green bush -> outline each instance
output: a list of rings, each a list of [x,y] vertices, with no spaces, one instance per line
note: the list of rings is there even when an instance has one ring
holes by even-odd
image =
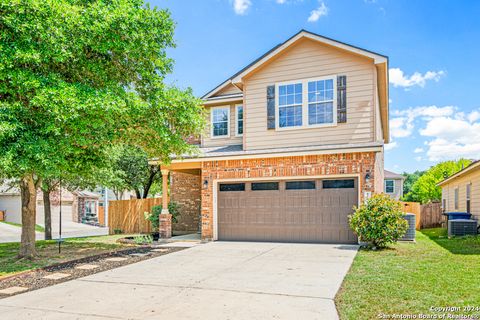
[[[137,245],[150,244],[153,242],[153,239],[151,235],[139,235],[134,237],[134,241]]]
[[[397,201],[384,194],[375,194],[358,208],[355,208],[355,213],[349,216],[350,227],[358,236],[360,241],[366,242],[374,248],[384,248],[389,244],[394,243],[404,235],[408,228],[408,223],[404,218],[404,214],[400,202]]]
[[[162,209],[162,205],[157,205],[152,207],[151,212],[144,212],[145,219],[150,221],[152,226],[152,230],[157,231],[158,231],[159,227],[159,216],[161,213]],[[174,222],[178,222],[178,218],[179,214],[178,206],[179,205],[174,202],[170,202],[168,206],[169,212],[172,216],[172,221]]]

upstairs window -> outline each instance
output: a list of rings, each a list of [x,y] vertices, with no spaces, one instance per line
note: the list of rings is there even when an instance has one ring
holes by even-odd
[[[393,180],[385,180],[385,193],[389,194],[393,194],[394,193],[395,185],[395,181]]]
[[[212,123],[211,135],[213,138],[224,137],[229,137],[229,127],[230,111],[230,107],[215,107],[211,109],[211,125]]]
[[[337,88],[337,77],[333,75],[320,78],[299,80],[289,83],[282,83],[276,84],[276,89],[278,93],[276,100],[276,119],[277,117],[276,127],[280,130],[284,129],[307,128],[337,125],[337,96],[336,92]]]
[[[296,84],[279,85],[279,98],[278,102],[279,110],[279,128],[302,126],[302,104],[303,98],[302,87],[302,83],[294,83]]]
[[[334,97],[334,90],[333,79],[325,79],[327,80],[312,81],[308,83],[308,124],[311,125],[333,123],[333,119]]]
[[[243,134],[243,128],[244,124],[243,115],[243,106],[241,105],[237,105],[236,108],[237,129],[236,135],[238,136],[242,136]]]

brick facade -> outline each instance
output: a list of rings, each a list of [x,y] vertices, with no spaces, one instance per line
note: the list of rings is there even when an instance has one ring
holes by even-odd
[[[234,160],[202,162],[201,181],[208,181],[208,188],[201,188],[201,201],[202,239],[213,239],[213,194],[214,180],[223,179],[235,179],[275,177],[316,176],[322,176],[348,174],[359,174],[360,178],[359,184],[360,192],[360,200],[362,201],[364,196],[364,192],[375,192],[375,173],[376,157],[375,152],[366,152],[362,153],[352,153],[321,155],[295,156],[289,157],[256,159]],[[365,177],[367,173],[371,176],[367,184]]]
[[[177,223],[172,223],[173,230],[176,234],[183,233],[199,232],[200,216],[201,194],[201,182],[200,171],[195,173],[189,173],[174,171],[171,172],[171,201],[177,203],[179,206],[180,215]]]
[[[172,215],[170,214],[160,214],[159,217],[159,235],[161,239],[167,239],[172,237]]]

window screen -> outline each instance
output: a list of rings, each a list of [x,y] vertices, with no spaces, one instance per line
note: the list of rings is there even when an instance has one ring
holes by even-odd
[[[220,190],[221,192],[234,191],[245,191],[245,183],[233,183],[231,184],[220,184]]]
[[[288,181],[290,182],[286,182],[286,190],[294,190],[311,189],[315,189],[315,181]]]
[[[260,191],[275,190],[279,190],[279,183],[277,182],[263,182],[259,183],[252,183],[251,186],[251,190],[254,191]]]

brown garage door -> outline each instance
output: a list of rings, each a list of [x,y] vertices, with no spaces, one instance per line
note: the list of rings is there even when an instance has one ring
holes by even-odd
[[[348,225],[348,215],[352,213],[352,207],[358,204],[358,188],[356,179],[337,179],[335,180],[297,180],[262,182],[248,182],[220,183],[218,187],[218,240],[225,240],[301,242],[344,243],[355,243],[357,239]]]

